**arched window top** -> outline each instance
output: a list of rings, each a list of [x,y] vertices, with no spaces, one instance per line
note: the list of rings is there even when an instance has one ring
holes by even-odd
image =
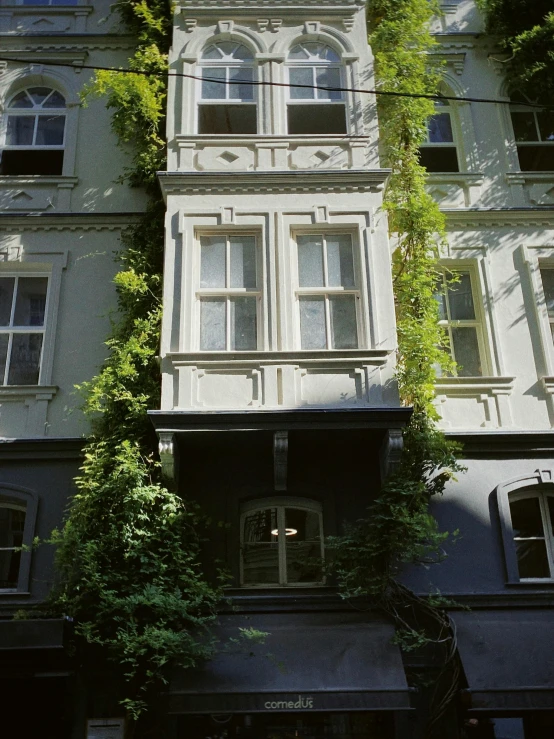
[[[515,547],[520,580],[554,579],[554,491],[552,486],[542,488],[524,489],[512,492],[508,497],[513,541]]]
[[[230,63],[234,64],[241,63],[251,64],[254,60],[253,52],[244,45],[237,42],[219,42],[209,46],[202,52],[201,59],[202,62]]]
[[[66,107],[66,101],[62,94],[52,88],[44,87],[30,87],[20,91],[13,96],[8,104],[8,109],[27,110],[34,112],[42,110],[62,109]]]
[[[331,47],[325,44],[314,42],[307,42],[295,45],[289,53],[289,60],[296,62],[294,63],[304,62],[310,64],[337,64],[341,62],[339,54]]]

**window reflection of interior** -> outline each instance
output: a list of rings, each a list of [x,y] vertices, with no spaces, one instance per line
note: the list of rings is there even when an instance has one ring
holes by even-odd
[[[309,507],[291,504],[257,507],[243,513],[241,531],[242,538],[241,559],[241,584],[247,586],[255,585],[280,586],[321,584],[323,580],[322,570],[323,550],[322,518],[320,507],[313,503]]]
[[[522,102],[529,103],[528,99],[520,93],[515,93],[512,97],[512,104],[509,106],[520,168],[523,171],[554,171],[554,111],[544,111],[539,109],[531,108],[527,105],[521,105]]]
[[[41,359],[45,325],[45,317],[48,277],[7,276],[0,278],[0,383],[6,385],[37,385],[39,381]]]
[[[512,524],[513,536],[517,557],[520,580],[539,579],[554,579],[554,493],[547,492],[533,493],[526,492],[518,494],[510,497],[510,512]]]
[[[436,113],[428,120],[426,139],[420,148],[420,163],[430,172],[459,172],[459,162],[453,127],[450,107],[445,99],[436,102]]]
[[[208,46],[201,55],[201,73],[198,130],[199,134],[257,134],[257,116],[254,81],[254,57],[248,48],[236,42],[222,42]]]
[[[456,282],[447,282],[447,274],[441,274],[439,288],[436,294],[436,298],[439,308],[439,323],[445,329],[452,359],[456,362],[456,375],[462,377],[477,377],[483,375],[484,339],[482,325],[476,310],[470,273],[461,271],[456,273],[458,278]]]
[[[18,584],[21,555],[20,547],[22,546],[26,512],[26,504],[19,499],[1,496],[0,501],[0,589],[16,589]]]

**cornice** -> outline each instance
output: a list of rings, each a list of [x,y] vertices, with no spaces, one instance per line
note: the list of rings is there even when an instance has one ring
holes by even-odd
[[[270,9],[268,6],[266,13],[286,12],[290,11],[320,9],[339,9],[340,11],[357,10],[366,5],[364,0],[300,0],[296,2],[292,0],[272,0]],[[181,9],[189,12],[200,11],[214,11],[218,13],[227,9],[238,11],[253,11],[259,15],[264,12],[263,4],[258,0],[181,0],[178,4]]]
[[[163,196],[214,192],[218,194],[222,193],[269,192],[283,193],[314,192],[368,192],[382,189],[390,173],[390,169],[354,170],[323,171],[305,170],[269,172],[195,172],[191,173],[175,172],[157,172]]]
[[[30,61],[24,54],[33,53],[33,63],[38,63],[42,60],[49,60],[52,56],[78,53],[86,56],[86,52],[97,50],[113,50],[134,48],[136,44],[136,39],[129,35],[109,34],[92,34],[80,33],[76,34],[68,33],[61,35],[51,35],[47,33],[40,34],[26,34],[23,40],[20,36],[8,35],[2,35],[3,54],[13,56],[15,60],[22,58],[26,61]],[[37,59],[34,55],[40,55]]]
[[[86,214],[80,213],[16,214],[0,213],[0,232],[27,231],[41,232],[46,231],[119,231],[130,225],[138,223],[143,214],[134,212],[130,213],[103,213]]]
[[[26,460],[28,464],[34,460],[51,459],[78,459],[82,457],[82,450],[86,442],[84,438],[69,437],[61,438],[38,438],[16,439],[0,438],[0,460],[5,462],[9,460]]]
[[[537,208],[524,207],[520,208],[502,208],[480,209],[463,208],[453,209],[444,208],[440,211],[446,216],[447,226],[458,229],[484,227],[544,226],[550,228],[554,227],[554,207],[548,206],[544,206]]]
[[[466,459],[485,457],[489,458],[519,455],[532,455],[553,457],[554,453],[554,431],[550,429],[543,430],[495,430],[485,431],[481,430],[471,431],[444,431],[446,437],[461,444],[463,448],[462,457]]]

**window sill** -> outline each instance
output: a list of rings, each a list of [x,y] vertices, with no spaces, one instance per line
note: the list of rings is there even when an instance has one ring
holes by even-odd
[[[554,579],[537,579],[533,580],[529,579],[530,580],[519,581],[521,580],[513,581],[506,581],[506,587],[531,588],[538,588],[547,587],[550,591],[554,586]]]
[[[20,597],[24,596],[27,597],[31,595],[30,591],[19,591],[15,589],[0,589],[0,597],[4,596],[5,597]]]
[[[78,184],[78,177],[59,175],[0,175],[0,185],[28,185],[32,184],[47,185],[69,186],[73,187]]]
[[[0,386],[0,402],[13,401],[23,401],[33,397],[36,400],[51,400],[55,395],[58,389],[57,386],[14,385],[13,385],[8,386]]]
[[[458,182],[462,184],[475,186],[483,184],[484,176],[482,173],[468,172],[427,172],[427,183],[432,184],[446,182]]]
[[[441,377],[436,380],[435,387],[437,394],[445,394],[449,396],[455,396],[479,393],[508,394],[512,393],[515,377],[501,377],[479,376],[477,377]]]
[[[506,173],[505,178],[508,184],[524,184],[528,181],[545,181],[549,182],[554,180],[554,171],[521,171]]]

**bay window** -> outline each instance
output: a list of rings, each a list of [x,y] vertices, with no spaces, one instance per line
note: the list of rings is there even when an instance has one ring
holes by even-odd
[[[510,496],[509,501],[513,541],[515,546],[520,580],[541,579],[554,579],[554,492],[539,491],[541,492],[529,491],[514,494]]]
[[[334,349],[357,349],[359,345],[358,316],[360,297],[356,282],[356,273],[352,235],[328,233],[326,234],[297,234],[296,239],[298,278],[297,299],[300,342],[301,349],[309,350]]]

